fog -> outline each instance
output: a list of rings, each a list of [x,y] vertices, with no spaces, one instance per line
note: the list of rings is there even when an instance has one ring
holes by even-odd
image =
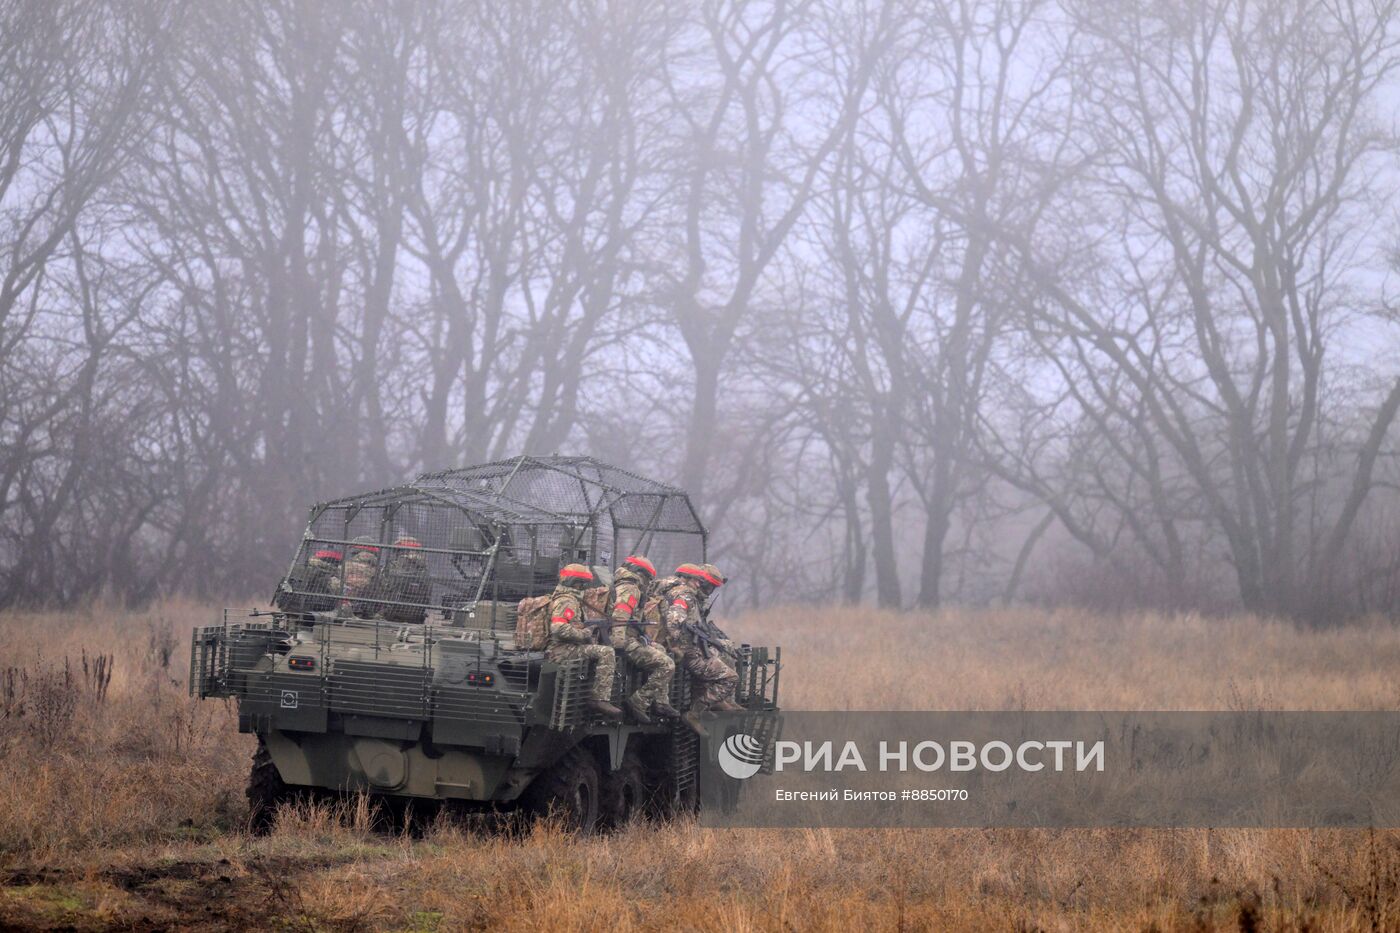
[[[313,503],[445,468],[527,453],[585,453],[687,488],[712,532],[712,556],[731,576],[730,607],[803,600],[922,607],[1009,602],[1261,612],[1321,623],[1400,608],[1397,313],[1396,2],[904,0],[511,3],[0,0],[0,605],[271,594]]]

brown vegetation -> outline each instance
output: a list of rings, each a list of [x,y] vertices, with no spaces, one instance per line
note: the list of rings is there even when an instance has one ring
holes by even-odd
[[[183,638],[213,610],[167,603],[148,612],[12,613],[0,617],[0,781],[0,924],[51,928],[530,929],[983,929],[1332,930],[1393,929],[1400,921],[1400,838],[1387,833],[1275,831],[717,831],[686,824],[638,827],[610,836],[580,841],[543,826],[521,840],[442,823],[417,837],[372,832],[366,802],[283,814],[277,832],[263,840],[244,834],[243,782],[253,741],[237,733],[231,706],[186,697]],[[1400,630],[1378,622],[1317,632],[1257,619],[949,611],[932,617],[873,612],[788,609],[747,616],[735,625],[738,634],[783,644],[785,705],[806,708],[1393,708],[1399,700]],[[872,660],[858,664],[855,642]]]

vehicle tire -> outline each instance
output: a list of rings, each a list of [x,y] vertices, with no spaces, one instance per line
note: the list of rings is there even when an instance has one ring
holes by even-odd
[[[695,817],[700,812],[700,800],[697,786],[693,783],[688,787],[679,791],[669,811],[670,819],[683,819]]]
[[[279,805],[291,798],[289,788],[281,778],[261,737],[254,755],[246,792],[250,810],[249,821],[250,831],[255,835],[265,835],[272,829]]]
[[[632,820],[646,815],[650,808],[651,792],[645,777],[645,771],[639,758],[630,750],[626,755],[620,768],[602,777],[601,816],[603,828],[609,830],[622,829]]]
[[[590,834],[598,828],[600,808],[600,777],[596,759],[585,749],[576,747],[563,756],[556,764],[536,778],[529,791],[529,806],[535,816],[559,818],[569,830],[582,834]]]

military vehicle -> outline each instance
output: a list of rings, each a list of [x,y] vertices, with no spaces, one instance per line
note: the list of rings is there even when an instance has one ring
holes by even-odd
[[[523,458],[421,475],[406,485],[317,504],[269,610],[225,610],[221,623],[195,629],[189,690],[196,696],[235,698],[240,729],[259,738],[247,789],[254,829],[269,827],[279,803],[302,793],[368,792],[393,811],[411,804],[495,812],[555,813],[583,831],[621,824],[640,814],[671,815],[695,810],[701,797],[702,757],[713,761],[718,742],[739,730],[770,744],[777,732],[780,649],[744,646],[733,661],[740,678],[736,699],[746,712],[726,715],[724,728],[703,739],[682,723],[659,719],[649,724],[598,719],[585,706],[591,661],[551,662],[537,646],[516,645],[516,612],[520,600],[550,592],[564,563],[586,563],[601,572],[631,553],[647,554],[663,575],[681,561],[704,561],[708,535],[685,493],[586,457]],[[616,704],[640,683],[639,673],[620,657],[612,697]],[[690,705],[688,678],[678,669],[669,702],[682,711]],[[709,788],[704,798],[735,802],[738,787]]]

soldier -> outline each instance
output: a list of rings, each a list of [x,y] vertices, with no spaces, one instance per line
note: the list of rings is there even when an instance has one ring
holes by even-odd
[[[343,560],[343,555],[341,551],[330,548],[318,548],[308,562],[308,588],[321,592],[325,592],[324,586],[329,578],[335,578]]]
[[[385,607],[383,614],[389,621],[408,624],[419,624],[425,621],[426,613],[425,604],[430,601],[431,585],[426,558],[421,552],[421,542],[409,535],[402,535],[394,541],[395,552],[385,569],[386,589],[385,597],[394,603]]]
[[[376,613],[378,604],[362,600],[377,598],[379,585],[379,548],[369,535],[361,535],[352,540],[350,559],[345,562],[343,571],[344,593],[347,598],[341,601],[340,614],[352,614],[361,618],[370,618]]]
[[[706,731],[701,723],[702,715],[711,710],[736,711],[742,708],[730,700],[738,680],[737,673],[723,660],[725,653],[734,654],[734,646],[722,632],[705,618],[702,612],[704,601],[725,582],[724,576],[710,564],[710,569],[691,563],[679,565],[674,575],[658,584],[663,624],[668,647],[691,679],[692,697],[691,707],[682,718],[697,733],[705,735]]]
[[[623,711],[609,702],[617,657],[611,647],[594,643],[592,634],[584,625],[581,591],[593,583],[594,577],[591,571],[582,564],[570,564],[561,569],[558,584],[552,594],[549,609],[549,636],[546,654],[551,661],[562,661],[586,658],[596,660],[596,666],[591,684],[591,696],[588,705],[592,711],[608,718],[621,718]]]
[[[626,558],[614,574],[614,603],[610,615],[613,626],[611,639],[614,647],[633,665],[647,674],[646,680],[625,701],[626,707],[636,720],[644,724],[651,722],[648,713],[653,711],[664,717],[675,718],[681,714],[669,704],[669,691],[676,664],[668,653],[654,643],[655,625],[648,626],[642,619],[642,611],[656,574],[655,568],[645,556],[633,555]]]
[[[290,612],[325,612],[335,608],[335,599],[331,594],[338,593],[340,588],[339,574],[342,556],[342,552],[326,547],[319,547],[306,562],[304,571],[291,573],[283,583],[278,599],[278,605]],[[316,546],[314,541],[307,548]]]

